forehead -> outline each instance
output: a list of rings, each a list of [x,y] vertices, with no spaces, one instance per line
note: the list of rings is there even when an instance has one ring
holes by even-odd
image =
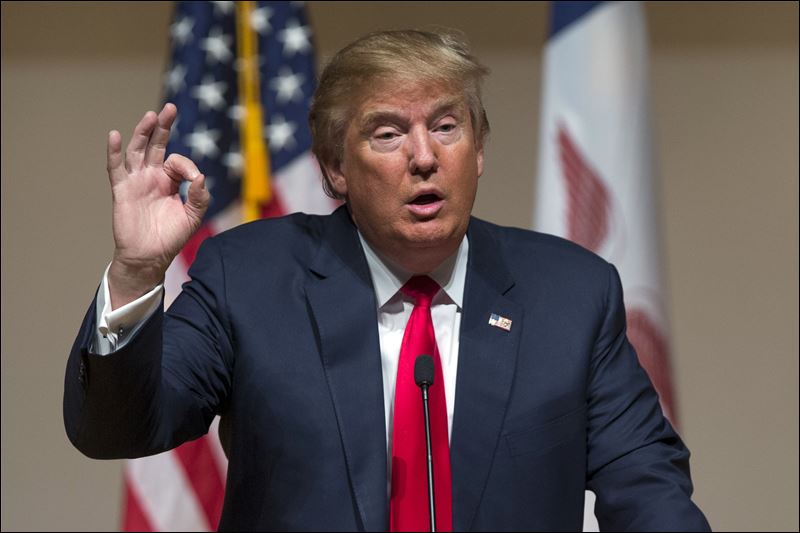
[[[466,98],[462,90],[458,87],[454,87],[443,82],[429,82],[421,81],[411,82],[398,80],[372,84],[362,90],[352,117],[356,123],[362,123],[377,115],[386,113],[402,115],[428,114],[436,112],[444,108],[462,109],[466,107]]]

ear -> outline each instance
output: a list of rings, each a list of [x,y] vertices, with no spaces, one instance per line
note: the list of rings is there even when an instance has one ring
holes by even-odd
[[[484,166],[484,150],[482,145],[478,150],[476,155],[477,161],[477,176],[479,177],[483,174]]]
[[[343,171],[341,161],[338,160],[331,163],[322,164],[323,169],[329,180],[329,182],[334,192],[342,197],[347,197],[347,180]]]

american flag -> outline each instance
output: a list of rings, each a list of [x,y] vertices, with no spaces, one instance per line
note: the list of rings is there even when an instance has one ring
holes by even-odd
[[[168,269],[165,284],[165,299],[167,306],[177,296],[202,240],[243,222],[265,216],[278,216],[298,211],[327,214],[336,206],[322,191],[320,171],[310,152],[311,138],[306,116],[315,85],[312,33],[301,2],[214,2],[178,2],[170,29],[171,59],[164,80],[166,101],[176,103],[179,114],[166,151],[190,157],[205,175],[212,199],[203,224]],[[122,528],[126,531],[215,531],[222,511],[227,465],[217,433],[218,418],[207,436],[158,455],[126,462]]]

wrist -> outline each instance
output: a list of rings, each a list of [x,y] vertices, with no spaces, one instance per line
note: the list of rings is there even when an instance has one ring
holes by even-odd
[[[107,280],[112,310],[117,309],[145,295],[164,280],[166,268],[153,262],[146,262],[138,261],[132,264],[119,259],[115,257],[109,268]]]

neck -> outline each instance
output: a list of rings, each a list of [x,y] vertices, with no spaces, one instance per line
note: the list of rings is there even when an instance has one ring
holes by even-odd
[[[421,274],[428,275],[442,265],[445,261],[456,253],[461,239],[459,241],[451,243],[446,246],[439,246],[434,249],[426,250],[411,250],[406,253],[400,254],[400,257],[389,257],[389,259],[405,270],[416,275]]]
[[[458,240],[444,244],[438,244],[432,247],[406,247],[390,248],[378,246],[362,232],[362,236],[372,249],[384,262],[401,271],[413,275],[429,275],[456,254],[463,239],[463,235]]]

